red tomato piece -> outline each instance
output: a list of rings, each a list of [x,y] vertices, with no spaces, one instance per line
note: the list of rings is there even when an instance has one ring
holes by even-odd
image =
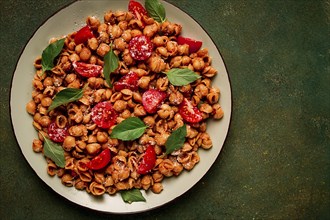
[[[114,110],[112,104],[111,106],[110,102],[104,101],[105,102],[101,102],[94,106],[91,113],[91,117],[94,123],[98,125],[98,127],[102,128],[107,129],[114,125],[116,123],[117,115],[116,111]]]
[[[74,61],[72,64],[75,71],[80,75],[87,78],[92,77],[96,77],[100,75],[103,69],[102,66],[94,64],[89,64],[82,62]]]
[[[145,110],[149,113],[155,113],[157,110],[160,104],[164,101],[167,96],[167,93],[165,92],[154,89],[150,89],[143,93],[142,98],[142,104]]]
[[[55,142],[59,143],[63,142],[66,136],[68,136],[68,128],[66,127],[62,128],[58,127],[56,123],[55,124],[55,120],[54,122],[50,123],[48,127],[48,135],[51,140]]]
[[[179,109],[178,111],[179,113],[186,122],[191,123],[197,123],[203,120],[202,113],[199,109],[191,104],[192,103],[185,98],[184,99],[180,105],[179,104]]]
[[[74,37],[74,41],[76,45],[83,43],[86,43],[88,39],[92,38],[93,36],[94,38],[94,35],[91,29],[88,25],[86,25],[77,32]]]
[[[138,86],[138,83],[139,77],[137,73],[130,71],[132,72],[130,72],[122,77],[120,80],[114,83],[114,89],[117,91],[121,91],[123,89],[129,89],[133,91],[137,90]]]
[[[132,38],[129,43],[129,52],[133,59],[141,61],[146,60],[150,57],[153,49],[153,45],[151,41],[147,36],[143,35],[139,35]]]
[[[133,0],[130,0],[129,4],[128,5],[128,10],[133,14],[135,19],[141,20],[141,17],[145,15],[149,15],[148,14],[146,10],[140,3]]]
[[[92,170],[98,170],[103,168],[110,162],[111,158],[111,153],[109,149],[107,148],[104,150],[98,155],[88,162],[86,164],[87,167]]]
[[[201,47],[202,45],[202,41],[195,40],[193,39],[180,36],[178,36],[177,41],[178,44],[181,45],[185,44],[189,45],[189,51],[190,53],[194,53],[198,51]]]
[[[137,172],[140,174],[145,174],[149,172],[155,165],[156,159],[156,154],[153,146],[152,145],[148,145],[142,160],[140,164],[139,165]]]

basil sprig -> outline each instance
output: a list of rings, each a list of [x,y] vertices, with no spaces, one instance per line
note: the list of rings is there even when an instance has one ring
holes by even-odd
[[[104,56],[104,63],[103,72],[105,79],[107,83],[110,87],[111,88],[112,86],[110,76],[111,73],[115,71],[118,67],[119,59],[117,55],[114,52],[112,48],[112,44],[111,43],[110,48],[111,48],[109,52]]]
[[[84,89],[87,85],[86,83],[86,85],[83,89],[71,88],[66,88],[57,93],[52,101],[52,102],[48,109],[48,112],[54,109],[59,106],[75,101],[80,99],[83,95]]]
[[[171,84],[175,86],[182,86],[187,85],[195,81],[200,78],[202,77],[193,71],[187,68],[182,68],[184,69],[178,68],[174,68],[167,72],[166,73],[166,74]]]
[[[136,117],[131,117],[126,119],[114,127],[110,136],[112,137],[110,138],[116,138],[121,140],[126,141],[134,140],[140,137],[145,131],[147,127],[142,120]]]
[[[54,66],[54,59],[58,56],[62,49],[64,45],[64,42],[65,38],[62,38],[50,44],[43,50],[42,55],[42,63],[41,61],[42,67],[42,71],[43,73],[48,70],[51,70]]]
[[[185,123],[184,125],[180,127],[174,131],[172,133],[168,138],[166,142],[165,143],[166,150],[165,154],[169,154],[176,150],[180,149],[183,145],[185,141],[185,138],[187,134],[186,127]]]
[[[157,0],[146,0],[145,3],[145,7],[148,13],[148,15],[158,22],[161,23],[163,23],[166,19],[166,12],[164,6]]]
[[[64,168],[65,166],[65,162],[64,151],[61,145],[57,144],[53,142],[42,134],[42,132],[39,133],[43,136],[44,142],[44,155],[49,158],[59,167]]]
[[[124,200],[124,202],[131,204],[133,202],[145,201],[143,202],[147,201],[146,200],[143,196],[139,189],[134,188],[134,189],[120,191],[122,199]]]

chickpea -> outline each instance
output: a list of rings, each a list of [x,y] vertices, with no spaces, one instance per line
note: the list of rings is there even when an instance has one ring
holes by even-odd
[[[41,101],[41,105],[45,107],[49,107],[51,105],[52,101],[53,100],[49,97],[44,97]]]
[[[46,77],[43,82],[44,87],[51,86],[53,85],[53,78],[51,77]]]
[[[38,122],[42,127],[48,127],[51,122],[50,118],[48,117],[50,116],[41,116],[41,117]]]
[[[40,151],[41,153],[43,149],[43,145],[40,139],[34,139],[33,142],[32,147],[33,151],[39,153]]]
[[[101,145],[97,143],[91,143],[86,145],[86,149],[88,153],[89,154],[93,155],[97,153],[98,153],[101,148]]]
[[[98,133],[97,131],[96,139],[97,137],[97,142],[102,143],[106,143],[108,140],[108,134],[105,132],[99,131]]]
[[[91,27],[91,29],[96,30],[97,30],[101,23],[98,18],[97,18],[94,16],[89,16],[88,18],[87,16],[86,22],[89,27]]]
[[[182,45],[178,45],[178,54],[181,55],[188,55],[189,53],[189,46],[186,44]]]
[[[120,29],[124,31],[125,30],[127,30],[128,26],[128,22],[125,20],[123,20],[119,22],[118,25],[120,28]]]
[[[132,38],[131,31],[129,30],[125,30],[122,34],[121,36],[125,41],[126,42],[128,43],[131,39]]]
[[[79,61],[80,59],[79,55],[75,53],[74,53],[70,55],[69,58],[71,62]]]
[[[112,25],[114,26],[109,26],[109,28],[108,32],[112,39],[114,39],[118,38],[122,35],[123,31],[118,25]]]
[[[195,71],[201,71],[203,70],[205,66],[205,62],[202,60],[204,59],[202,59],[198,57],[199,58],[194,58],[192,61],[193,69],[194,67]]]
[[[136,36],[142,35],[142,32],[141,31],[137,29],[133,29],[132,31],[131,29],[131,36],[132,38]]]
[[[29,114],[34,115],[36,114],[36,103],[32,100],[28,102],[26,106],[26,110]]]
[[[150,38],[156,34],[158,30],[158,27],[157,23],[152,23],[154,24],[148,25],[143,29],[143,34],[148,37]]]
[[[89,60],[91,56],[91,52],[89,48],[87,47],[83,47],[79,55],[80,59],[83,61],[87,61]]]
[[[65,78],[65,82],[68,83],[68,84],[73,82],[77,77],[77,75],[73,73],[69,74],[67,74]]]
[[[75,52],[78,54],[80,54],[81,51],[84,46],[82,45],[84,44],[78,44],[75,48]]]
[[[63,142],[63,145],[62,145],[65,151],[69,151],[73,149],[76,145],[75,141],[75,137],[69,135],[67,136],[66,136]]]
[[[182,65],[186,66],[191,62],[191,58],[190,57],[185,55],[186,56],[182,56]]]
[[[89,39],[88,40],[87,44],[90,49],[94,51],[95,50],[98,48],[98,40],[94,37],[93,37]]]
[[[155,194],[159,194],[163,189],[163,187],[161,183],[154,183],[156,184],[152,185],[152,189],[151,187],[152,192],[157,193]]]
[[[98,55],[102,57],[104,57],[106,53],[108,53],[110,51],[110,47],[109,45],[105,43],[101,43],[98,47],[96,52],[97,52]]]

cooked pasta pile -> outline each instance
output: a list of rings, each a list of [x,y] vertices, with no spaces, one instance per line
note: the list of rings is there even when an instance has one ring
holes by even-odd
[[[177,39],[182,29],[181,25],[167,21],[160,23],[147,16],[136,18],[133,13],[124,11],[109,11],[104,14],[103,20],[93,16],[87,17],[86,22],[93,34],[86,42],[77,44],[76,36],[77,32],[69,34],[64,38],[64,45],[55,61],[54,66],[51,70],[43,71],[42,66],[42,58],[38,57],[34,64],[36,70],[33,80],[32,100],[27,103],[26,109],[33,117],[33,125],[38,132],[38,138],[33,140],[32,148],[35,152],[44,153],[45,137],[58,143],[64,151],[65,167],[60,167],[51,159],[47,157],[47,171],[50,176],[58,176],[66,187],[74,187],[79,190],[85,190],[93,195],[112,194],[122,190],[137,189],[150,190],[155,193],[159,193],[163,190],[162,180],[167,177],[177,176],[185,170],[190,171],[200,160],[198,153],[198,148],[207,149],[212,148],[212,141],[206,130],[207,126],[206,122],[208,118],[221,119],[224,113],[219,103],[220,95],[220,90],[212,85],[211,79],[218,73],[211,65],[211,59],[206,48],[200,49],[196,52],[190,53],[188,44],[178,44]],[[85,64],[91,64],[104,68],[104,57],[111,49],[118,58],[118,67],[111,75],[111,81],[113,85],[127,75],[134,73],[137,84],[129,82],[122,87],[108,85],[102,72],[97,76],[79,74],[78,63],[80,68],[86,68]],[[129,117],[139,117],[147,127],[145,131],[138,139],[127,141],[109,137],[114,127]],[[116,120],[109,128],[104,127],[92,120],[93,115],[92,110],[98,103],[110,103]],[[165,73],[174,68],[188,68],[201,77],[186,85],[178,86],[173,85]],[[83,96],[77,100],[59,106],[48,112],[49,107],[58,93],[67,88],[83,89]],[[145,36],[152,44],[152,51],[145,60],[139,59],[140,54],[132,56],[130,44],[133,37]],[[165,143],[170,135],[185,124],[187,132],[183,146],[166,155]],[[143,94],[150,90],[155,90],[165,95],[155,111],[149,111],[147,106],[143,105]],[[156,160],[151,169],[144,174],[137,172],[148,146],[152,146],[156,156]],[[87,164],[105,149],[109,149],[111,153],[111,160],[106,166],[100,169],[91,169]],[[198,110],[202,120],[195,123],[185,119],[179,109],[183,102],[187,102],[190,107]],[[63,141],[58,139],[62,134],[51,132],[52,126],[61,129],[65,133]],[[52,39],[50,43],[54,42],[59,39]],[[90,73],[97,70],[93,69]]]

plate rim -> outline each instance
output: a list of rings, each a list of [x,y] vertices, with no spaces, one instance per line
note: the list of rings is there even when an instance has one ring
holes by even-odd
[[[207,169],[205,173],[201,175],[199,179],[190,187],[176,196],[176,197],[166,202],[156,206],[146,209],[136,211],[120,212],[116,212],[103,210],[99,210],[82,204],[77,203],[58,192],[42,178],[32,166],[23,152],[18,140],[17,134],[16,134],[13,121],[12,106],[13,99],[12,101],[13,86],[15,75],[18,65],[25,50],[29,43],[33,38],[41,27],[46,23],[54,16],[59,13],[63,10],[85,0],[81,1],[75,1],[68,3],[63,6],[59,7],[56,11],[43,20],[33,31],[31,35],[25,42],[20,52],[13,71],[10,82],[9,97],[8,101],[9,103],[9,109],[11,128],[17,145],[25,161],[40,180],[49,188],[55,193],[71,203],[77,206],[82,207],[86,209],[91,210],[102,213],[117,214],[122,214],[124,215],[137,213],[141,213],[159,208],[173,202],[187,193],[200,182],[209,172],[219,158],[221,152],[225,146],[228,139],[228,135],[231,127],[233,114],[232,115],[233,107],[233,97],[231,80],[229,72],[224,57],[219,49],[219,47],[206,29],[193,17],[185,10],[176,5],[165,0],[160,0],[161,2],[165,2],[181,11],[199,25],[212,42],[212,43],[216,48],[219,54],[225,69],[225,73],[228,79],[229,92],[230,96],[230,111],[225,113],[228,118],[228,125],[226,131],[224,135],[224,140],[219,152],[212,163]],[[92,2],[87,0],[84,2]]]

